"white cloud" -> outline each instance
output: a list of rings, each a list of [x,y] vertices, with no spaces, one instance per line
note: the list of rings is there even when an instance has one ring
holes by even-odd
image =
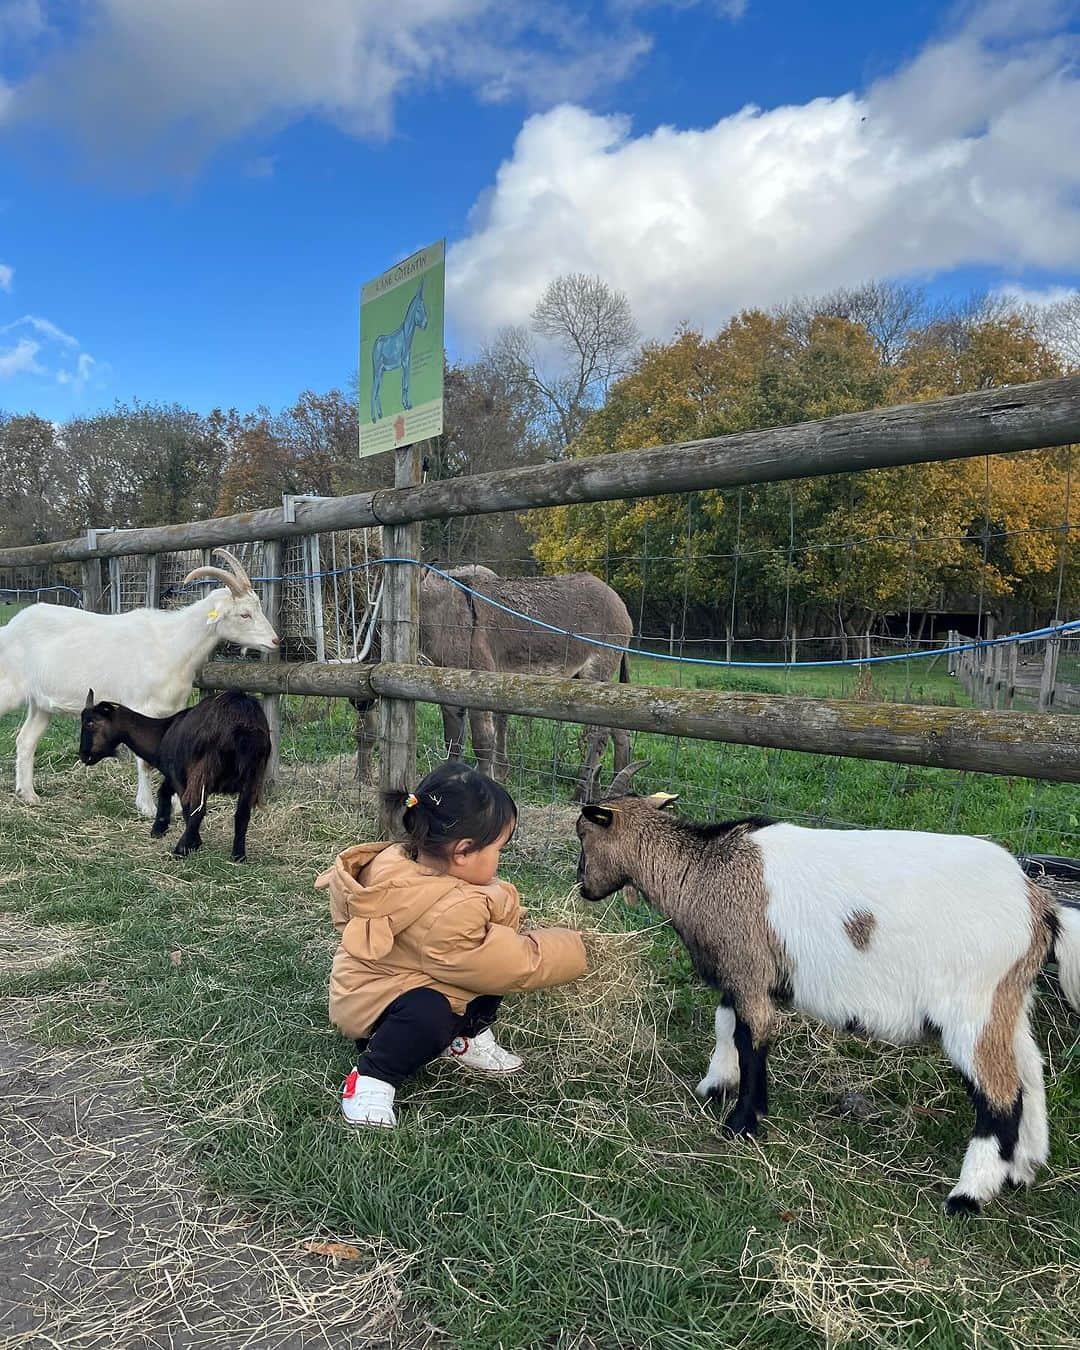
[[[87,353],[80,353],[78,357],[74,371],[64,370],[58,370],[55,376],[57,383],[66,386],[70,386],[76,394],[80,394],[86,388],[98,366],[97,362]]]
[[[39,316],[27,314],[16,320],[0,327],[0,339],[7,339],[11,345],[0,345],[0,378],[12,378],[18,375],[31,375],[51,378],[61,385],[69,386],[75,393],[81,393],[103,368],[90,354],[82,350],[78,340],[49,320]]]
[[[1019,309],[1047,310],[1073,300],[1080,294],[1080,290],[1074,287],[1059,285],[1053,285],[1042,288],[1033,288],[1017,283],[1005,283],[995,288],[994,295],[1010,306]]]
[[[391,129],[396,99],[429,94],[442,83],[459,82],[490,102],[518,95],[540,106],[585,96],[624,77],[651,43],[634,13],[621,8],[620,0],[598,0],[588,9],[566,0],[536,6],[528,0],[420,0],[388,8],[378,0],[322,0],[314,5],[248,0],[89,0],[75,32],[55,30],[36,48],[30,76],[8,90],[8,121],[55,127],[78,138],[97,160],[119,166],[136,159],[160,172],[194,169],[218,145],[249,132],[311,114],[334,122],[352,134],[382,136]]]
[[[27,338],[20,338],[10,348],[0,348],[0,379],[9,378],[22,374],[34,374],[38,375],[47,373],[46,369],[37,362],[36,357],[42,345]]]
[[[6,264],[0,263],[0,290],[7,292],[11,291],[14,275],[14,268]]]
[[[26,314],[20,318],[0,328],[0,333],[5,333],[21,327],[26,327],[30,328],[43,337],[69,347],[79,347],[78,340],[48,320],[31,314]]]
[[[968,26],[931,44],[902,70],[865,90],[764,111],[750,106],[701,130],[665,126],[635,138],[628,120],[567,105],[530,118],[475,210],[467,237],[452,247],[448,260],[449,309],[466,340],[483,340],[501,325],[526,319],[546,281],[571,269],[595,272],[626,292],[645,333],[666,338],[682,319],[709,329],[743,306],[766,305],[874,277],[918,276],[976,263],[1012,270],[1030,266],[1068,273],[1080,258],[1080,85],[1075,60],[1076,42],[1047,27],[1054,16],[1046,6],[1000,4],[979,10]]]

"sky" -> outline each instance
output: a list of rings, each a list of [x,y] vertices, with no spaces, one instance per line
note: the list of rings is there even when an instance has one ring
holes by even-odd
[[[713,332],[733,313],[878,277],[919,281],[940,296],[987,288],[1038,300],[1080,287],[1080,0],[998,0],[957,5],[908,0],[522,0],[318,0],[0,0],[0,409],[62,419],[134,399],[242,409],[285,407],[303,390],[346,386],[357,363],[359,286],[401,258],[443,236],[447,241],[447,346],[452,359],[471,357],[505,324],[524,322],[548,280],[569,270],[595,273],[626,293],[644,336],[664,340],[683,322]]]

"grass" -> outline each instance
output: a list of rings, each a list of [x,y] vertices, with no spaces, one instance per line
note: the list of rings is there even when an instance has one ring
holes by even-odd
[[[1080,1346],[1080,1062],[1076,1021],[1049,990],[1040,1000],[1041,1040],[1049,1045],[1052,1164],[1033,1192],[1003,1196],[977,1223],[947,1221],[939,1203],[957,1175],[971,1117],[961,1086],[936,1049],[871,1047],[789,1017],[772,1058],[773,1114],[761,1144],[728,1142],[691,1092],[711,1049],[712,1000],[693,978],[675,935],[645,907],[584,907],[571,898],[574,859],[566,842],[569,807],[544,811],[566,786],[549,760],[573,774],[577,733],[537,722],[512,725],[516,794],[537,804],[505,871],[523,890],[535,922],[587,925],[595,971],[578,986],[506,1002],[501,1035],[527,1058],[527,1071],[507,1084],[477,1080],[447,1064],[429,1069],[402,1093],[401,1126],[393,1135],[348,1133],[337,1121],[336,1093],[352,1054],[326,1021],[326,985],[333,938],[313,876],[343,844],[372,835],[349,794],[329,795],[317,776],[300,780],[255,817],[247,867],[228,863],[225,810],[217,807],[201,854],[174,861],[133,814],[131,764],[73,767],[73,724],[58,718],[41,746],[39,783],[48,807],[32,811],[0,795],[0,906],[83,934],[57,965],[6,977],[0,992],[40,1000],[39,1034],[54,1044],[108,1044],[140,1063],[155,1102],[183,1124],[209,1186],[256,1203],[296,1234],[375,1239],[399,1265],[404,1297],[456,1347],[768,1347],[779,1350],[834,1344],[937,1347]],[[1079,803],[1075,789],[639,736],[653,783],[677,782],[694,808],[768,802],[776,812],[941,829],[949,825],[1066,852]],[[285,762],[326,773],[352,746],[352,718],[310,700],[290,711]],[[16,719],[0,721],[0,764],[10,780]],[[851,1092],[863,1098],[867,1119],[842,1113],[837,1102]],[[430,750],[437,715],[422,708],[421,730]]]

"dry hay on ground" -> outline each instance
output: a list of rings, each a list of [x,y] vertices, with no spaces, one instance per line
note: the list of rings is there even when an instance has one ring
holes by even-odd
[[[433,1344],[432,1332],[409,1319],[402,1303],[402,1280],[413,1258],[387,1241],[319,1233],[300,1241],[204,1194],[182,1135],[153,1109],[136,1103],[131,1090],[132,1070],[146,1050],[128,1055],[114,1047],[46,1050],[24,1035],[33,1000],[6,1000],[0,1020],[0,1317],[4,1350],[118,1350],[199,1350],[305,1350],[332,1345],[341,1350],[396,1350]],[[0,915],[0,972],[24,971],[45,965],[69,951],[71,933],[33,927]]]

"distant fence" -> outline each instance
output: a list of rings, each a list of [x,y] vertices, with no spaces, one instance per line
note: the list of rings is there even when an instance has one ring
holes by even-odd
[[[1012,709],[1018,706],[1034,706],[1040,714],[1052,710],[1080,712],[1080,637],[1061,636],[1036,643],[1020,641],[962,652],[950,658],[950,673],[956,675],[976,706],[993,709]],[[960,645],[969,640],[959,633],[949,633],[949,646]]]
[[[387,558],[417,558],[419,522],[582,502],[611,501],[1080,443],[1080,375],[725,437],[420,484],[420,448],[397,452],[396,487],[337,498],[287,499],[283,507],[160,527],[89,532],[82,538],[0,551],[0,569],[62,568],[65,576],[77,575],[85,607],[112,611],[143,603],[177,604],[176,581],[216,545],[242,546],[251,574],[263,577],[263,601],[271,622],[302,633],[314,665],[210,663],[202,673],[201,686],[359,698],[381,696],[381,786],[404,787],[414,780],[416,701],[663,732],[687,737],[1080,782],[1080,719],[1049,710],[1040,718],[1008,710],[999,685],[983,710],[778,697],[770,700],[715,690],[677,691],[632,685],[600,688],[528,674],[463,674],[418,665],[418,567],[394,564],[342,574],[364,580],[350,601],[355,615],[369,615],[380,570],[385,571],[381,621],[383,666],[324,664],[356,655],[336,633],[331,654],[323,606],[307,583],[336,570],[319,540],[339,538],[350,559],[363,544],[358,532],[380,526]],[[985,682],[985,664],[1010,659],[997,647],[957,669],[963,681]],[[1012,697],[1022,687],[1019,664]]]

